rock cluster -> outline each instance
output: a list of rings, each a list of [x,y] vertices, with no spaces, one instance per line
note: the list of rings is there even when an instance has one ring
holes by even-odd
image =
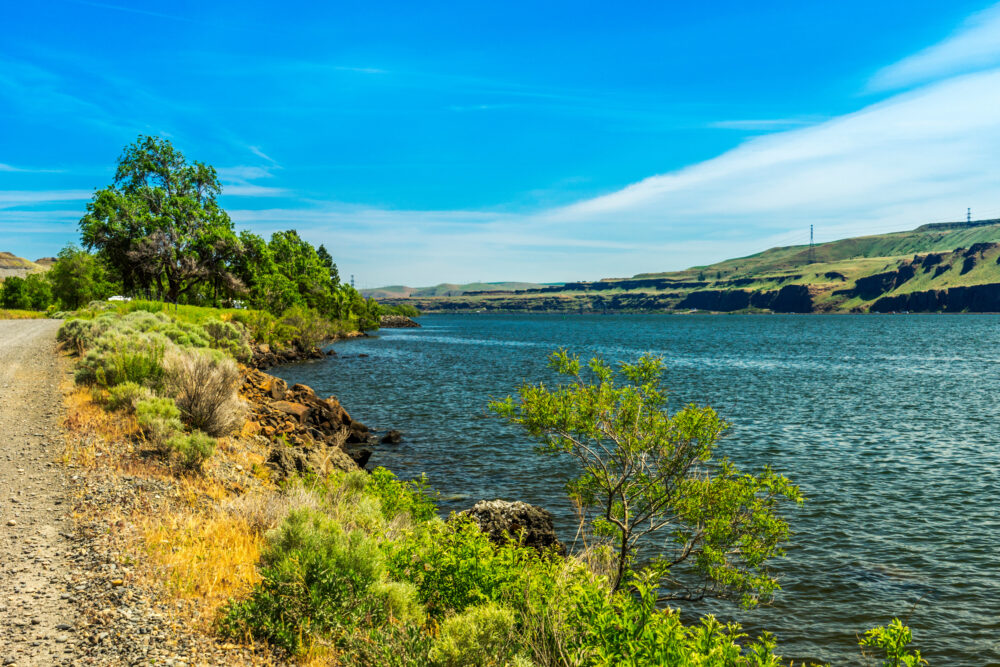
[[[264,369],[287,363],[324,358],[324,353],[317,347],[307,351],[302,351],[294,347],[277,350],[273,349],[267,344],[251,344],[252,354],[250,365],[258,369]]]
[[[380,328],[419,328],[421,325],[412,319],[402,315],[382,315],[380,318]]]
[[[553,515],[545,509],[518,501],[506,501],[497,499],[490,501],[480,501],[471,508],[459,514],[472,518],[494,543],[503,544],[510,538],[517,540],[523,545],[542,551],[554,551],[560,555],[566,555],[566,548],[556,537],[553,521]]]
[[[324,474],[334,469],[353,470],[364,466],[371,454],[370,446],[374,438],[367,426],[351,417],[334,396],[323,400],[307,385],[297,384],[289,388],[284,380],[253,369],[246,369],[241,393],[251,404],[250,422],[253,430],[274,444],[269,457],[269,464],[282,476],[309,471]]]

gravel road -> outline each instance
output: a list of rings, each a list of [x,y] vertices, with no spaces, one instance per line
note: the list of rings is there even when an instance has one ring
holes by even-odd
[[[0,665],[59,665],[73,662],[78,643],[74,633],[76,608],[70,592],[69,535],[72,530],[64,469],[54,461],[64,451],[61,432],[62,396],[59,386],[69,367],[55,354],[55,336],[61,322],[50,320],[0,320]]]

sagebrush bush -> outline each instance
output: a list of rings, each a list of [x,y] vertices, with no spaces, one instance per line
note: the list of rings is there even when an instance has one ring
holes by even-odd
[[[236,392],[242,380],[236,363],[219,351],[205,349],[171,350],[164,362],[163,391],[174,398],[187,423],[213,436],[224,436],[239,430],[246,419],[246,406]]]
[[[119,410],[121,409],[134,410],[136,402],[152,398],[153,394],[149,388],[132,381],[113,386],[109,390],[106,405],[110,410]]]
[[[516,654],[515,617],[511,610],[495,603],[488,603],[468,608],[460,614],[447,618],[441,625],[440,634],[434,641],[429,654],[431,660],[437,667],[465,667],[471,665],[486,667],[502,667],[508,664]]]
[[[279,528],[269,534],[261,565],[262,582],[246,600],[233,603],[225,610],[221,623],[222,630],[232,636],[265,638],[295,655],[302,655],[319,638],[336,646],[362,626],[382,626],[390,618],[391,607],[402,607],[399,597],[406,591],[393,588],[391,605],[388,590],[378,588],[384,581],[384,563],[376,541],[360,530],[345,531],[338,522],[319,512],[302,509],[292,512]]]
[[[246,362],[251,358],[252,354],[249,344],[249,336],[246,330],[241,324],[233,322],[226,322],[220,319],[211,319],[202,324],[202,328],[209,339],[211,347],[221,350],[229,354],[239,361]]]
[[[96,384],[108,388],[127,382],[132,382],[152,387],[158,385],[162,379],[164,371],[163,364],[164,353],[170,344],[168,340],[156,333],[128,333],[118,330],[108,330],[96,340],[77,365],[75,376],[77,383],[86,384]]]
[[[177,455],[182,466],[190,470],[200,469],[204,463],[214,452],[217,443],[216,439],[198,430],[185,434],[176,434],[167,441],[166,445],[170,452]]]
[[[183,425],[180,419],[181,412],[171,398],[152,397],[147,399],[136,401],[135,406],[136,419],[139,425],[144,431],[149,442],[162,452],[167,454],[170,450],[168,443],[172,438],[183,433]]]

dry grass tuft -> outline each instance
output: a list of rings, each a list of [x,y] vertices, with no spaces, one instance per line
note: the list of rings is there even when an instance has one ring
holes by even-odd
[[[160,569],[168,593],[183,599],[197,599],[201,623],[207,627],[215,617],[219,608],[231,598],[245,596],[260,579],[256,568],[263,542],[261,534],[239,517],[223,513],[207,517],[196,513],[182,515],[172,514],[165,516],[147,518],[142,527],[147,553],[152,563]]]

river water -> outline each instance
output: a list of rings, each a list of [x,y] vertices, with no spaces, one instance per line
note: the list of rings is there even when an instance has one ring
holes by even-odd
[[[336,394],[353,417],[375,429],[403,431],[403,444],[381,446],[371,460],[408,479],[424,473],[445,498],[444,510],[462,509],[481,499],[517,499],[546,507],[555,513],[561,538],[572,543],[577,521],[563,491],[568,460],[535,455],[525,434],[487,414],[487,400],[513,393],[521,382],[553,381],[546,355],[561,345],[586,358],[597,354],[611,361],[632,360],[647,351],[665,356],[672,406],[693,402],[712,405],[733,426],[719,449],[746,470],[769,464],[799,484],[808,499],[804,507],[786,509],[794,533],[787,557],[775,563],[783,588],[772,606],[749,611],[718,604],[684,609],[740,621],[753,633],[765,628],[777,634],[780,652],[788,659],[860,663],[856,634],[899,615],[914,629],[915,644],[934,665],[1000,665],[1000,406],[1000,315],[725,315],[430,315],[420,318],[421,329],[383,330],[375,337],[337,344],[338,357],[275,369],[288,383],[303,382],[322,395]]]

